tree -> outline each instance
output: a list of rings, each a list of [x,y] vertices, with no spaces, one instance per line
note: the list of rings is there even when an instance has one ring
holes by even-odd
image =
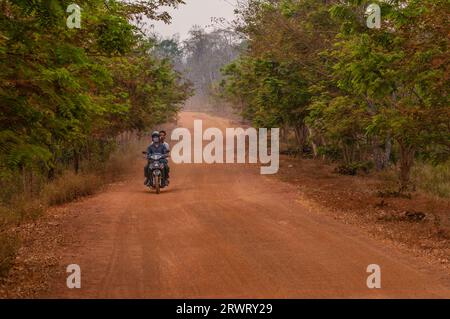
[[[88,144],[106,145],[122,132],[128,130],[144,130],[161,121],[171,118],[189,94],[189,90],[178,73],[173,70],[171,65],[152,56],[150,42],[141,33],[134,22],[145,16],[166,21],[170,18],[166,13],[157,13],[161,4],[173,6],[183,2],[179,0],[125,2],[119,1],[78,1],[83,10],[81,29],[69,29],[66,25],[66,9],[70,1],[43,1],[1,1],[0,6],[0,151],[0,166],[3,174],[7,174],[30,170],[53,177],[56,166],[72,163],[77,171]]]
[[[183,49],[185,57],[185,64],[184,69],[185,73],[195,86],[197,94],[203,96],[207,96],[213,93],[213,85],[221,79],[220,69],[225,65],[237,57],[239,48],[239,44],[230,30],[224,29],[217,29],[211,32],[208,32],[198,26],[194,26],[189,33],[189,38],[185,40]]]
[[[225,78],[222,84],[224,97],[240,106],[243,115],[259,124],[287,126],[295,131],[300,147],[304,144],[306,134],[316,156],[320,153],[349,165],[356,161],[373,161],[378,169],[385,169],[392,159],[391,152],[398,151],[400,191],[407,191],[410,181],[410,170],[417,156],[437,161],[449,159],[450,149],[448,82],[448,37],[445,28],[448,23],[448,1],[442,0],[374,1],[381,6],[382,16],[381,29],[369,29],[366,24],[365,10],[373,1],[351,0],[345,1],[317,0],[251,0],[239,7],[235,28],[246,42],[246,49],[237,60],[224,69]]]
[[[448,75],[448,37],[442,37],[442,23],[446,20],[443,14],[448,7],[444,1],[393,1],[381,3],[383,15],[382,29],[370,30],[358,24],[356,20],[351,23],[343,21],[343,28],[338,37],[333,55],[337,59],[334,67],[337,85],[347,93],[367,102],[366,108],[371,114],[371,120],[367,127],[367,134],[393,138],[398,143],[400,159],[400,190],[406,190],[410,181],[410,173],[416,153],[427,148],[428,145],[449,145],[448,114],[448,96],[442,80]],[[361,1],[352,1],[353,6],[345,6],[339,5],[334,8],[335,14],[348,20],[349,12],[361,7]]]

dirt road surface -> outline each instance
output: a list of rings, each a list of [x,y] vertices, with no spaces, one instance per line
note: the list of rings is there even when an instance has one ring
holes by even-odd
[[[445,274],[370,237],[357,227],[346,225],[320,213],[308,209],[299,199],[296,188],[277,179],[259,174],[259,165],[242,164],[195,164],[172,165],[172,182],[170,188],[157,195],[144,188],[142,174],[143,160],[136,166],[135,174],[122,183],[114,185],[105,192],[65,207],[71,217],[63,225],[64,231],[74,238],[72,243],[61,248],[61,270],[70,264],[80,264],[82,276],[82,289],[70,289],[66,288],[66,276],[64,272],[50,283],[50,291],[41,297],[86,298],[333,298],[450,297],[449,281]],[[183,112],[178,126],[193,128],[193,119],[203,119],[203,127],[217,127],[222,129],[234,126],[228,120],[200,113]],[[368,275],[366,269],[369,264],[378,264],[381,268],[381,289],[368,289],[366,282]]]

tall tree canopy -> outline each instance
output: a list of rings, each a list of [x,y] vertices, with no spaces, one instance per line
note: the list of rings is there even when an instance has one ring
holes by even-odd
[[[238,59],[224,69],[225,79],[222,84],[224,95],[240,107],[243,115],[261,126],[286,126],[295,130],[299,145],[312,144],[316,156],[321,154],[344,161],[348,165],[363,161],[372,161],[380,170],[399,157],[401,191],[409,186],[411,166],[417,156],[435,161],[448,160],[450,153],[450,133],[448,29],[449,6],[447,0],[395,0],[391,1],[335,0],[250,0],[239,8],[235,27],[247,43],[247,48]],[[381,7],[381,28],[369,29],[366,24],[366,9],[373,2]]]
[[[103,143],[128,130],[145,130],[156,124],[172,118],[176,113],[180,105],[190,94],[190,89],[168,61],[159,59],[152,53],[154,41],[145,37],[137,26],[144,17],[159,20],[169,21],[170,15],[159,10],[161,5],[174,6],[181,4],[182,0],[136,1],[76,1],[81,8],[81,28],[68,29],[65,21],[70,14],[65,11],[71,1],[46,0],[42,1],[0,1],[0,166],[2,174],[6,175],[20,169],[31,169],[51,174],[56,164],[64,160],[78,160],[81,152],[89,151],[86,146],[93,143]]]

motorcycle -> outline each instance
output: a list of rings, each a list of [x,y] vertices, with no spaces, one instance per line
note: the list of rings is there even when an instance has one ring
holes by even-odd
[[[160,194],[160,189],[167,187],[169,183],[164,174],[165,163],[162,160],[167,158],[167,155],[159,154],[154,154],[149,156],[148,157],[149,164],[148,166],[149,172],[148,176],[150,177],[147,186],[150,188],[155,189],[157,194]],[[147,155],[146,151],[142,153]]]

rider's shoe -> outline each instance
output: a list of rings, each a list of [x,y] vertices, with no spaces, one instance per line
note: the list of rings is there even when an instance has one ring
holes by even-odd
[[[144,182],[144,185],[147,186],[148,186],[149,182],[149,180],[147,177]]]

